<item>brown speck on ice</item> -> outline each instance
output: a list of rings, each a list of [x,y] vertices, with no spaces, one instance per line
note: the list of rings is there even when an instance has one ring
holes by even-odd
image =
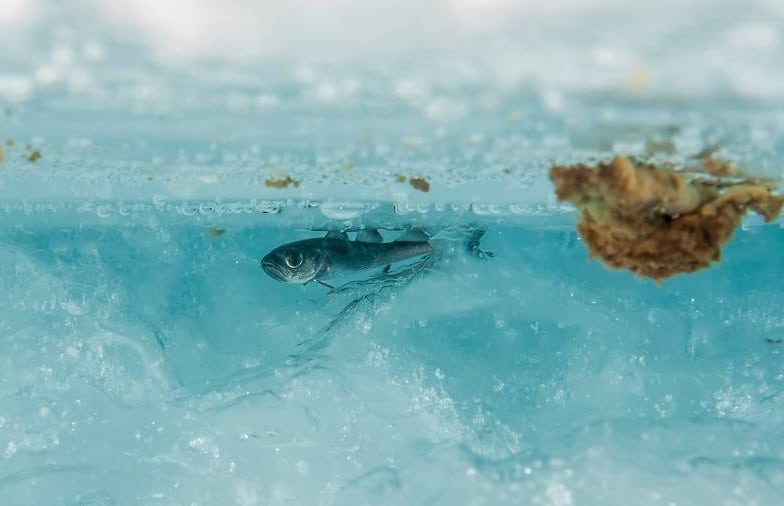
[[[648,87],[650,81],[649,72],[646,66],[642,65],[638,65],[633,68],[626,81],[626,86],[628,91],[636,93],[642,92],[644,90]]]
[[[423,192],[429,192],[430,186],[429,182],[425,178],[410,178],[409,183],[412,187]]]
[[[550,178],[555,186],[558,199],[572,202],[578,209],[580,216],[578,231],[588,245],[590,256],[599,258],[607,265],[614,268],[624,268],[657,281],[681,273],[693,272],[710,266],[711,262],[720,260],[721,249],[730,238],[747,211],[751,209],[770,221],[779,215],[784,199],[772,193],[775,187],[771,182],[753,179],[725,180],[718,178],[690,178],[685,174],[618,156],[609,163],[602,163],[595,167],[580,165],[551,167]]]
[[[0,163],[2,163],[4,159],[4,152],[1,148],[0,150]]]
[[[212,237],[219,237],[225,234],[226,233],[226,229],[218,227],[211,227],[207,230],[207,234]]]
[[[265,185],[266,187],[282,189],[290,186],[299,187],[301,181],[294,179],[289,176],[284,177],[286,178],[276,179],[265,179]]]
[[[14,145],[14,140],[12,139],[6,139],[4,143],[6,145],[4,146],[10,147]]]
[[[32,163],[35,162],[41,158],[42,156],[39,150],[35,149],[34,149],[28,154],[27,159],[27,161]]]
[[[407,178],[406,177],[406,176],[402,174],[398,174],[395,179],[396,182],[401,183],[405,182]]]
[[[712,175],[721,177],[737,175],[740,171],[730,162],[726,161],[710,156],[702,159],[702,164],[705,171],[706,172]]]

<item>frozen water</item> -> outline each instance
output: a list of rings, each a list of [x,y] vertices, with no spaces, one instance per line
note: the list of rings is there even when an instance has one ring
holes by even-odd
[[[779,505],[784,494],[784,316],[781,223],[764,226],[751,217],[729,245],[718,267],[658,285],[592,262],[573,228],[572,210],[556,203],[545,172],[553,162],[590,161],[624,152],[680,162],[708,147],[759,174],[781,179],[784,158],[782,74],[783,12],[778,2],[660,2],[631,8],[622,2],[444,1],[428,2],[308,2],[299,6],[249,1],[160,3],[148,1],[65,3],[6,1],[0,10],[0,339],[0,495],[3,504],[131,505],[412,505]],[[285,285],[264,275],[257,261],[280,243],[363,226],[379,226],[389,239],[400,229],[417,225],[433,231],[436,254],[422,270],[405,270],[330,293],[322,287]],[[472,226],[488,230],[481,245],[495,255],[483,261],[466,254],[462,245]],[[426,193],[409,182],[419,176],[430,184]]]
[[[2,485],[7,504],[409,504],[416,503],[623,504],[631,498],[638,504],[692,503],[697,495],[708,504],[776,504],[784,485],[784,364],[780,339],[784,325],[777,256],[757,253],[782,247],[780,227],[753,227],[737,235],[721,268],[670,282],[661,288],[590,262],[573,232],[554,225],[492,224],[484,244],[497,255],[484,263],[460,253],[459,232],[445,233],[437,243],[445,254],[430,270],[403,287],[388,287],[344,313],[330,330],[324,329],[362,289],[328,296],[320,286],[286,287],[262,275],[257,258],[281,242],[308,235],[279,227],[280,216],[262,217],[254,226],[226,224],[226,233],[215,238],[195,222],[165,220],[152,211],[156,226],[62,226],[11,214],[2,235],[3,316],[2,413]]]

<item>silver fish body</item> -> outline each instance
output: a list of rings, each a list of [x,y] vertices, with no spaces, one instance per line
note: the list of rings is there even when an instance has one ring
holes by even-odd
[[[398,240],[386,243],[351,240],[344,238],[326,237],[301,240],[285,244],[274,249],[261,259],[261,266],[268,275],[277,280],[286,282],[303,284],[313,281],[319,281],[341,273],[365,270],[433,253],[432,247],[428,241],[418,241]]]

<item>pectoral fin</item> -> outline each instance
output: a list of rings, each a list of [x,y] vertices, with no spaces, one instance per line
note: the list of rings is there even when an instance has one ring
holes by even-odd
[[[329,231],[324,238],[333,239],[345,240],[347,241],[349,240],[348,236],[346,232],[342,232],[333,230]]]
[[[335,290],[335,287],[327,283],[320,280],[315,280],[315,282],[333,291]]]
[[[465,243],[466,251],[471,255],[481,260],[485,260],[494,256],[492,252],[481,250],[479,246],[481,238],[485,235],[485,230],[480,228],[473,231],[471,235]]]
[[[361,242],[374,243],[383,243],[383,238],[378,230],[374,228],[368,228],[366,229],[360,230],[357,234],[356,240]]]

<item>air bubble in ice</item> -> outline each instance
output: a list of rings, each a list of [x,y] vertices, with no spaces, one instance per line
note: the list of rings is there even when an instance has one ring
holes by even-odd
[[[357,218],[363,215],[366,211],[366,207],[363,203],[353,202],[328,202],[320,205],[320,210],[325,217],[336,220],[348,220]]]
[[[198,213],[199,211],[198,207],[193,205],[184,204],[184,205],[177,206],[177,212],[182,215],[187,216],[192,216]]]
[[[394,204],[394,210],[397,215],[406,215],[412,213],[414,210],[414,206],[410,204],[403,202],[399,202]]]
[[[167,201],[166,197],[162,195],[157,194],[152,197],[153,204],[157,209],[161,209],[162,208],[166,205]]]
[[[511,213],[515,215],[520,215],[525,216],[534,214],[538,214],[532,210],[531,206],[527,205],[519,204],[510,204],[508,208]]]
[[[475,203],[471,205],[471,209],[474,214],[481,216],[491,216],[500,214],[500,210],[498,206],[493,204],[485,204]]]
[[[279,202],[271,201],[260,201],[255,206],[257,211],[266,214],[275,214],[280,212],[281,206]]]

